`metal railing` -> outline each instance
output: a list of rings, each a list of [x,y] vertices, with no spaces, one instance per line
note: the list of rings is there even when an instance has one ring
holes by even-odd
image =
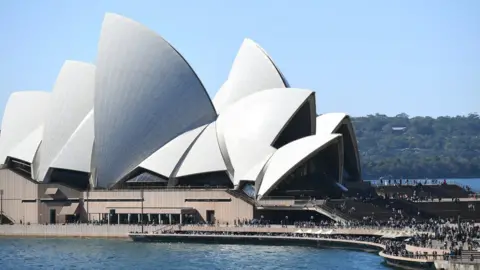
[[[401,185],[400,183],[400,179],[397,179],[393,180],[393,178],[390,182],[390,180],[368,180],[368,182],[370,182],[372,186],[376,187],[389,186],[415,186],[419,184],[427,186],[439,186],[445,183],[449,185],[455,185],[463,188],[463,186],[458,184],[453,180],[443,180],[425,179],[427,180],[422,179],[404,180],[406,179],[401,180]]]
[[[155,230],[151,232],[157,233],[159,232],[171,230],[176,226],[178,227],[178,225],[165,225],[160,228],[156,230]]]
[[[295,200],[295,197],[293,196],[265,196],[261,198],[261,201],[278,200]]]
[[[227,187],[217,186],[212,186],[208,187],[202,186],[184,186],[186,187],[178,186],[171,187],[163,186],[140,186],[136,187],[121,188],[107,189],[93,189],[88,192],[136,192],[140,192],[140,190],[151,191],[183,191],[188,190],[201,191],[224,190],[228,190],[228,188]]]

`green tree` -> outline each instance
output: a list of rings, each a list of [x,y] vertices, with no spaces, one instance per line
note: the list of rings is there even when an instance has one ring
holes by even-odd
[[[480,116],[476,113],[472,113],[467,116],[445,117],[434,118],[430,117],[416,117],[410,118],[407,114],[403,113],[394,117],[378,114],[352,118],[356,132],[363,169],[364,179],[374,179],[384,176],[411,178],[455,178],[480,177]]]

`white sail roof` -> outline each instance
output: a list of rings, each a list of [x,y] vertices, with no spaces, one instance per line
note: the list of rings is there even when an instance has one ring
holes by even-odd
[[[94,112],[93,108],[85,117],[70,137],[65,145],[64,145],[50,165],[51,168],[56,168],[65,169],[83,172],[90,172],[91,166],[91,152],[94,140]]]
[[[197,138],[204,130],[208,126],[205,125],[184,133],[172,140],[165,145],[154,153],[138,166],[159,174],[165,177],[169,178],[173,172],[177,165],[188,150]]]
[[[38,148],[42,140],[43,132],[43,124],[33,131],[13,148],[10,152],[8,156],[30,163],[32,163]]]
[[[287,176],[291,172],[309,158],[331,144],[339,141],[343,136],[336,134],[327,134],[325,135],[313,135],[299,139],[288,144],[277,150],[272,156],[268,162],[259,188],[257,192],[258,196],[261,197],[267,194]]]
[[[178,172],[176,173],[176,177],[186,176],[195,174],[220,171],[226,171],[226,166],[219,147],[217,137],[216,124],[215,122],[208,125],[189,150],[179,168]]]
[[[62,67],[55,83],[51,96],[51,103],[47,110],[45,119],[43,139],[40,148],[38,160],[38,168],[36,168],[35,176],[38,181],[43,181],[53,161],[65,145],[76,129],[93,107],[95,66],[91,64],[74,61],[66,61]],[[72,164],[76,161],[65,161]]]
[[[210,99],[198,77],[181,55],[164,39],[141,24],[119,15],[109,13],[104,17],[98,48],[95,88],[95,140],[94,155],[97,186],[108,187],[117,182],[152,154],[180,134],[209,123],[215,120],[216,114]]]
[[[289,87],[287,82],[268,54],[256,43],[249,39],[245,39],[235,59],[227,80],[222,86],[215,96],[213,102],[218,113],[221,113],[236,102],[245,97],[256,92],[267,89]]]
[[[18,147],[22,148],[23,147],[18,145],[43,124],[45,117],[45,110],[49,107],[50,93],[38,91],[23,91],[21,92],[15,92],[11,94],[7,102],[2,121],[1,129],[0,152],[0,163],[4,163],[7,157],[13,149]],[[23,156],[24,153],[15,152]],[[29,153],[34,150],[28,149]],[[36,150],[38,146],[33,146]]]
[[[220,149],[226,163],[226,166],[231,179],[242,179],[253,166],[275,151],[275,148],[271,146],[297,110],[306,102],[309,97],[313,97],[313,92],[309,90],[289,88],[279,88],[277,89],[270,89],[261,91],[246,97],[229,107],[226,111],[221,114],[217,120],[217,133]]]

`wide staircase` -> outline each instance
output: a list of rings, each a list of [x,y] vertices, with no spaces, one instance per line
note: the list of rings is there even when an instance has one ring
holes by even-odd
[[[406,195],[409,197],[413,197],[415,193],[416,197],[427,197],[431,196],[431,195],[430,191],[425,189],[425,186],[418,185],[420,186],[382,186],[377,188],[376,191],[378,195],[386,196],[389,197],[393,195],[398,196],[396,195],[404,196],[402,195]]]
[[[331,200],[327,202],[326,201],[326,205],[331,208],[348,216],[350,220],[362,220],[364,217],[373,215],[375,219],[380,220],[388,220],[392,215],[392,210],[384,207],[381,207],[375,204],[351,200]],[[353,211],[349,211],[353,208],[356,209]],[[344,206],[342,211],[342,205]]]
[[[364,217],[373,217],[375,220],[384,221],[388,220],[396,214],[398,215],[398,210],[401,210],[402,216],[405,218],[414,218],[417,220],[424,220],[436,217],[436,215],[427,212],[420,208],[414,203],[405,200],[387,199],[388,200],[378,198],[365,201],[361,201],[348,199],[336,200],[331,200],[325,203],[330,209],[334,209],[338,212],[342,212],[346,217],[346,219],[353,220],[360,220]],[[356,209],[352,212],[352,208]],[[419,211],[421,215],[418,215]],[[395,212],[392,210],[395,209]]]
[[[4,212],[0,213],[0,224],[4,224],[2,225],[9,224],[14,224],[14,220],[10,217]]]
[[[457,185],[447,184],[443,184],[441,185],[426,185],[406,186],[408,185],[400,186],[380,186],[376,188],[377,195],[387,195],[388,197],[392,195],[406,195],[411,198],[414,194],[418,197],[448,198],[468,198],[471,193],[461,187]]]
[[[410,216],[415,218],[417,220],[427,220],[433,218],[437,218],[438,216],[429,212],[425,211],[422,207],[419,206],[419,203],[412,202],[407,200],[395,200],[396,203],[394,207],[398,207],[400,209],[405,209],[405,210]]]
[[[431,193],[433,197],[448,198],[468,198],[470,194],[471,193],[467,191],[461,187],[456,185],[439,185],[437,186],[426,186],[422,187],[428,192]]]
[[[422,202],[416,203],[420,210],[429,214],[434,215],[441,218],[450,218],[457,219],[460,215],[460,219],[473,220],[480,223],[480,201],[468,202],[461,202],[445,201],[443,202]],[[469,203],[475,205],[475,210],[468,207]]]

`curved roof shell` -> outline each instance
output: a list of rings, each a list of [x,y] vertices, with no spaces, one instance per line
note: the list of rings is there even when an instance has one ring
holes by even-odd
[[[337,131],[341,124],[345,121],[350,121],[347,114],[343,113],[327,113],[317,116],[316,121],[317,124],[316,129],[316,134],[331,134],[337,132]]]
[[[24,161],[28,163],[32,163],[38,148],[42,140],[43,132],[43,124],[33,131],[13,148],[9,153],[8,156]]]
[[[271,157],[275,152],[273,152],[268,155],[262,160],[252,167],[242,178],[237,181],[241,184],[241,181],[252,181],[256,183],[259,182],[262,175],[263,170],[265,166]]]
[[[21,92],[15,92],[11,94],[7,102],[2,121],[1,128],[0,153],[0,163],[4,163],[12,150],[18,147],[23,148],[18,145],[43,124],[45,117],[45,112],[50,103],[50,93],[38,91],[23,91]],[[16,155],[23,156],[28,153],[20,153],[16,152]],[[28,149],[24,151],[30,152],[34,149]],[[36,149],[39,146],[31,146]]]
[[[171,176],[174,170],[181,159],[186,153],[193,143],[197,140],[198,136],[202,133],[207,126],[205,125],[186,132],[175,138],[166,144],[140,164],[139,167],[152,171],[161,175],[167,178]]]
[[[56,168],[65,169],[83,172],[90,172],[91,166],[91,154],[94,138],[94,113],[92,109],[78,126],[52,162],[49,167],[52,168]]]
[[[338,134],[327,134],[323,135],[314,135],[302,138],[292,142],[284,146],[276,151],[269,160],[263,169],[261,181],[257,190],[257,194],[259,198],[268,194],[272,190],[287,176],[311,157],[324,149],[328,146],[334,143],[341,143],[342,136]],[[339,164],[343,163],[344,160],[339,160]],[[340,159],[344,156],[338,155]]]
[[[197,174],[220,171],[226,171],[226,167],[218,144],[216,127],[216,123],[214,122],[209,124],[194,143],[192,147],[187,152],[175,176],[176,177],[180,177]]]
[[[344,113],[328,113],[317,116],[316,121],[316,134],[325,134],[342,133],[344,142],[345,156],[345,168],[348,173],[357,180],[360,180],[361,176],[361,168],[358,144],[355,134],[354,128],[349,116]]]
[[[51,96],[51,102],[46,114],[43,138],[40,148],[38,160],[38,167],[35,172],[37,181],[43,181],[53,161],[60,152],[79,125],[93,108],[95,66],[91,64],[74,61],[66,61],[62,67],[55,83]],[[73,165],[76,159],[66,162]]]
[[[289,88],[280,88],[264,90],[250,95],[242,99],[231,106],[217,118],[217,133],[220,150],[224,159],[230,178],[234,180],[234,185],[238,185],[252,167],[276,150],[272,145],[297,111],[307,102],[314,102],[314,92],[309,90]],[[314,129],[309,135],[315,133]]]
[[[94,106],[95,112],[95,140],[94,153],[96,180],[94,181],[98,186],[107,187],[118,181],[148,157],[175,137],[187,131],[209,123],[215,120],[216,112],[202,84],[190,66],[176,50],[160,36],[138,23],[116,14],[106,14],[103,23],[98,48]]]
[[[247,96],[256,92],[267,89],[289,87],[288,83],[267,53],[256,43],[249,39],[245,39],[238,52],[233,64],[227,80],[222,86],[214,97],[213,102],[218,113],[221,113],[234,103]]]

